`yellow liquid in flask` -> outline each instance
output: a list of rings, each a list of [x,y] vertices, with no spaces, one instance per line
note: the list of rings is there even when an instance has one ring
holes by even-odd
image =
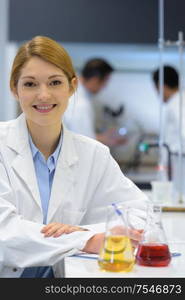
[[[131,271],[134,265],[135,261],[134,254],[133,256],[133,251],[130,239],[128,237],[124,236],[109,236],[105,238],[105,240],[104,245],[100,252],[98,263],[100,268],[102,271],[121,272],[127,272]]]

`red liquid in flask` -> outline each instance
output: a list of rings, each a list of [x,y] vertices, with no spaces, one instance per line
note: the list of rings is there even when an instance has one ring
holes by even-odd
[[[136,260],[139,265],[155,267],[162,267],[166,266],[170,263],[171,259],[171,256],[169,250],[168,245],[164,244],[158,244],[147,243],[139,245],[136,256]]]

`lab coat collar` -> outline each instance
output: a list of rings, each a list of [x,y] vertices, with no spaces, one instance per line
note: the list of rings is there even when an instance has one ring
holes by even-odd
[[[37,182],[32,155],[29,143],[29,138],[28,131],[26,123],[25,115],[21,114],[12,124],[9,131],[7,138],[7,146],[11,149],[16,152],[16,155],[12,161],[12,166],[13,168],[26,184],[27,188],[29,189],[41,210],[41,202],[40,195]],[[73,132],[68,131],[63,125],[63,139],[62,148],[59,155],[51,192],[48,214],[48,220],[50,220],[61,203],[61,201],[65,201],[66,195],[70,187],[75,181],[74,173],[71,167],[78,162],[78,156],[75,149]]]
[[[23,153],[28,151],[29,141],[29,136],[26,121],[25,116],[26,115],[22,114],[14,121],[14,125],[10,127],[10,130],[7,137],[7,146],[19,154],[23,154]],[[63,161],[65,165],[71,166],[78,161],[78,157],[74,146],[73,137],[73,133],[71,132],[62,124],[63,130],[63,139],[61,153],[60,158],[62,155]]]
[[[7,138],[7,146],[19,154],[21,154],[24,150],[24,149],[28,147],[29,143],[29,138],[28,131],[24,114],[21,114],[17,119],[13,121],[11,126],[10,126]]]

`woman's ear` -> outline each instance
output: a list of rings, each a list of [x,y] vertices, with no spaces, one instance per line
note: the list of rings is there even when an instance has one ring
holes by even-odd
[[[70,84],[71,95],[72,97],[72,95],[76,90],[78,85],[78,81],[77,77],[73,77]]]
[[[18,93],[17,92],[17,88],[15,87],[12,91],[13,95],[18,102],[19,100]]]

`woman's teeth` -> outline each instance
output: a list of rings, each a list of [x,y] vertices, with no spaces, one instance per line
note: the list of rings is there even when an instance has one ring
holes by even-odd
[[[51,111],[56,105],[57,104],[52,104],[50,105],[33,105],[33,106],[38,112],[42,113],[46,113]]]
[[[50,109],[55,105],[42,106],[40,106],[36,105],[37,110],[38,109],[45,110],[43,109],[48,110],[46,109]]]

